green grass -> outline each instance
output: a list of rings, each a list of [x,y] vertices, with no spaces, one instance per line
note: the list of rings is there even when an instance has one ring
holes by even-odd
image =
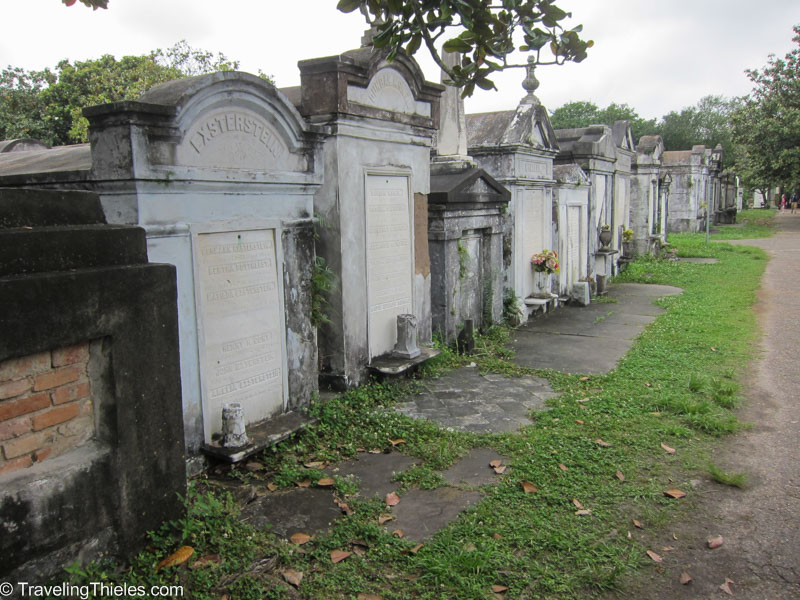
[[[713,226],[715,229],[719,229],[719,233],[712,234],[710,239],[717,240],[726,240],[753,239],[771,237],[775,232],[774,218],[777,213],[776,209],[750,209],[738,211],[736,218],[737,224],[742,226],[718,225]]]
[[[702,234],[669,237],[679,254],[718,258],[717,264],[695,264],[645,258],[631,263],[617,281],[656,283],[681,287],[684,293],[657,301],[666,311],[645,330],[611,374],[584,377],[518,367],[508,346],[509,331],[498,328],[479,338],[475,355],[461,357],[448,348],[425,371],[425,377],[436,377],[457,366],[475,362],[481,371],[517,376],[531,374],[547,377],[560,394],[532,424],[513,434],[472,434],[442,430],[434,424],[412,420],[391,410],[393,403],[419,391],[417,381],[402,385],[370,384],[311,408],[319,423],[264,454],[264,470],[251,475],[248,484],[290,486],[306,478],[317,482],[325,471],[303,466],[310,461],[337,461],[363,451],[398,450],[418,459],[419,465],[395,476],[400,494],[409,487],[433,488],[444,484],[439,473],[474,447],[488,447],[508,457],[509,470],[485,490],[485,498],[413,553],[416,542],[394,536],[376,522],[386,507],[378,500],[365,501],[352,496],[356,483],[337,480],[336,493],[354,512],[300,548],[237,524],[230,501],[192,495],[186,520],[168,525],[153,538],[152,550],[106,576],[128,582],[160,580],[185,582],[194,597],[265,598],[356,598],[359,593],[377,594],[386,599],[486,599],[495,584],[509,586],[504,598],[590,598],[616,585],[622,577],[647,563],[641,543],[626,536],[632,517],[652,528],[665,526],[693,501],[689,480],[710,471],[707,456],[719,437],[742,428],[733,410],[738,401],[736,375],[748,369],[756,330],[752,306],[767,256],[756,248],[703,243]],[[223,563],[198,569],[168,568],[155,575],[153,564],[181,544],[196,545],[197,555],[219,553]],[[297,595],[290,595],[278,572],[289,567],[305,573]],[[330,560],[331,550],[354,550],[354,539],[362,551],[335,565]],[[664,497],[664,489],[680,487],[690,495],[680,502]],[[271,575],[253,568],[266,557],[273,562]],[[573,498],[592,511],[591,515],[576,516]],[[539,492],[525,494],[521,481],[534,482]],[[719,478],[734,482],[740,477],[718,471]],[[662,443],[678,450],[673,456],[663,451]]]
[[[730,473],[723,470],[712,463],[708,464],[708,471],[713,480],[721,484],[741,488],[745,487],[747,483],[747,476],[743,473]]]

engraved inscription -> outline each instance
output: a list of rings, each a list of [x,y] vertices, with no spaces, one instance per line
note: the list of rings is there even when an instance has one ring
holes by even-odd
[[[549,177],[549,166],[547,163],[531,160],[519,159],[517,165],[518,177],[539,178]]]
[[[431,102],[416,100],[406,80],[394,68],[383,68],[378,71],[370,81],[366,89],[353,85],[348,85],[348,99],[353,102],[386,110],[408,114],[415,114],[427,117],[431,116]]]
[[[367,179],[366,199],[367,227],[367,264],[369,339],[370,357],[378,356],[392,350],[396,341],[396,315],[413,312],[412,291],[413,263],[408,178],[403,176],[385,176],[369,175]]]
[[[176,164],[220,168],[274,170],[305,170],[306,166],[304,156],[292,154],[285,141],[271,123],[261,115],[243,108],[231,108],[207,113],[187,127],[176,152]]]
[[[278,139],[270,130],[266,124],[261,120],[243,113],[235,112],[227,112],[210,116],[205,122],[197,126],[190,138],[189,142],[194,150],[199,154],[204,150],[215,137],[228,133],[238,132],[252,137],[265,147],[272,155],[277,156],[285,151]]]
[[[221,412],[224,404],[232,402],[243,403],[246,422],[259,421],[281,411],[283,407],[283,350],[276,251],[273,229],[203,234],[197,235],[198,287],[202,339],[201,372],[206,412],[204,416],[207,437],[221,429]]]

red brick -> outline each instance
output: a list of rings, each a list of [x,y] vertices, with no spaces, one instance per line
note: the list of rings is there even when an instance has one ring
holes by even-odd
[[[21,456],[30,454],[35,451],[44,448],[52,443],[52,435],[47,432],[29,435],[9,441],[3,442],[3,452],[6,459],[10,460]]]
[[[54,405],[64,404],[64,403],[77,400],[84,399],[89,397],[90,389],[88,382],[82,382],[80,383],[72,383],[58,388],[51,393],[51,397]]]
[[[87,364],[89,357],[89,345],[87,341],[83,343],[63,348],[56,349],[52,351],[52,367],[59,367],[79,363]]]
[[[10,381],[45,372],[51,368],[51,354],[48,350],[37,354],[7,360],[0,363],[0,381]]]
[[[25,456],[4,462],[0,462],[0,475],[18,470],[24,468],[30,467],[33,463],[33,462],[30,456]]]
[[[48,449],[37,450],[34,454],[34,459],[36,462],[40,462],[47,458],[51,453],[53,449],[47,448]]]
[[[34,380],[34,391],[39,391],[51,389],[71,382],[77,381],[82,375],[82,369],[74,366],[72,367],[64,368],[47,373],[40,374]]]
[[[51,406],[49,394],[41,393],[13,400],[8,400],[0,402],[0,422],[8,420],[18,416],[47,408]]]
[[[32,422],[34,431],[38,431],[70,420],[78,415],[80,411],[80,407],[79,403],[71,403],[40,413],[32,417]]]
[[[32,429],[30,418],[26,416],[6,421],[0,422],[0,441],[6,440],[14,437],[18,437],[27,433],[30,433]]]
[[[0,401],[18,396],[30,390],[32,386],[30,379],[25,378],[17,380],[0,383]]]

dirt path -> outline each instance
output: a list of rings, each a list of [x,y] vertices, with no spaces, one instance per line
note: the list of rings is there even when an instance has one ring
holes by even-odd
[[[713,461],[728,472],[745,472],[749,482],[745,489],[732,488],[707,481],[700,482],[695,493],[696,505],[687,516],[660,536],[646,537],[650,546],[665,558],[660,568],[649,568],[633,580],[626,583],[616,597],[640,600],[713,599],[730,597],[719,587],[729,579],[728,587],[735,598],[754,600],[800,599],[800,399],[800,215],[787,214],[778,216],[780,233],[771,239],[742,241],[766,249],[771,256],[755,308],[763,335],[745,392],[747,401],[741,410],[740,418],[753,424],[752,429],[726,439],[713,456]],[[723,535],[724,544],[713,551],[707,547],[708,537]],[[683,586],[679,581],[682,571],[691,574],[692,582]]]

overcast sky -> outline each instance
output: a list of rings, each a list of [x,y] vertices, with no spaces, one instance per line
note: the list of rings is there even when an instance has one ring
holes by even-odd
[[[764,66],[770,52],[782,56],[792,49],[792,26],[800,23],[800,1],[790,0],[561,0],[558,5],[573,13],[572,24],[584,24],[584,37],[596,41],[584,63],[538,69],[540,99],[551,110],[570,100],[589,100],[603,107],[611,102],[628,103],[644,117],[655,117],[696,103],[704,94],[745,95],[751,86],[743,70]],[[119,57],[128,54],[144,54],[158,47],[165,48],[184,38],[194,47],[222,53],[241,62],[242,70],[272,74],[279,87],[299,85],[298,60],[336,54],[358,45],[365,25],[359,13],[343,14],[335,10],[336,0],[110,0],[109,9],[93,12],[79,4],[67,9],[59,0],[0,0],[0,66],[13,65],[35,70],[54,65],[61,59],[81,60],[109,53]],[[513,108],[524,94],[520,84],[525,74],[520,70],[512,70],[495,78],[499,92],[480,92],[466,102],[468,113]],[[428,80],[439,81],[438,68],[419,54]]]

